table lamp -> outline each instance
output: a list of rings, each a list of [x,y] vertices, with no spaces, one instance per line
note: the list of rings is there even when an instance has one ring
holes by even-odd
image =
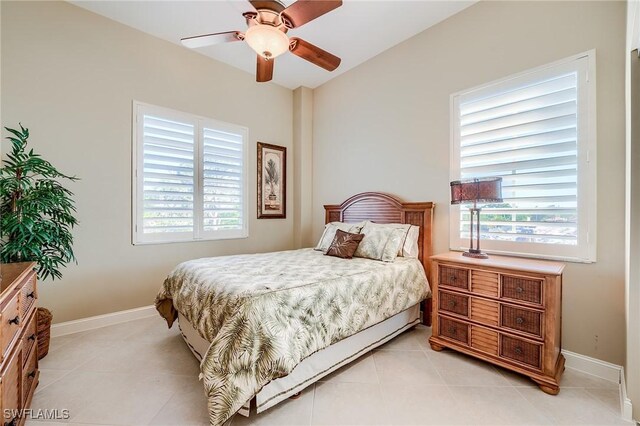
[[[502,177],[489,177],[487,178],[479,178],[454,181],[450,183],[451,191],[451,205],[474,203],[469,207],[470,213],[470,247],[467,252],[463,252],[463,256],[481,259],[485,259],[489,256],[480,250],[480,209],[476,203],[502,202]],[[476,244],[475,249],[473,244],[474,236],[474,216],[476,224]]]

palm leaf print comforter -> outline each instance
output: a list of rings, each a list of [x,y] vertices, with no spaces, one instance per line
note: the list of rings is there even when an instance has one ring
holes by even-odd
[[[312,249],[198,259],[181,263],[168,276],[156,299],[156,307],[170,327],[180,311],[204,339],[212,342],[201,364],[201,375],[207,396],[211,425],[221,425],[272,380],[287,375],[306,357],[362,330],[378,323],[418,303],[429,295],[429,288],[423,267],[418,260],[399,257],[392,263],[356,258],[349,260],[328,256]]]

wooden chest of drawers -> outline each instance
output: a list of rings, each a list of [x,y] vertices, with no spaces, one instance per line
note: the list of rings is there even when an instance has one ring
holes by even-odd
[[[30,262],[5,264],[0,265],[0,273],[2,274],[0,298],[0,412],[2,416],[0,424],[15,426],[24,424],[26,420],[21,411],[29,408],[39,378],[37,351],[37,325],[36,310],[37,294],[35,264]]]
[[[450,252],[432,257],[433,326],[430,341],[432,349],[441,350],[446,347],[465,353],[528,376],[546,393],[555,394],[559,393],[559,379],[564,369],[564,358],[561,353],[561,327],[562,263],[498,256],[492,256],[488,259],[476,259],[465,257],[459,252]]]

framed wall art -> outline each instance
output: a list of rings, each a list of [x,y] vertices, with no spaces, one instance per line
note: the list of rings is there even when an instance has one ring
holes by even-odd
[[[286,147],[258,142],[257,147],[257,215],[258,219],[271,218],[286,218]]]

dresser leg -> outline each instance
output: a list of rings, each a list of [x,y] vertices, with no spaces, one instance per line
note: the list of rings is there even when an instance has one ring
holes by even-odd
[[[441,345],[430,340],[429,342],[432,350],[440,352],[441,351],[444,349],[445,349],[445,347]]]
[[[544,392],[551,395],[556,395],[560,392],[560,387],[557,385],[555,385],[547,383],[543,383],[533,379],[533,380],[543,392]]]

